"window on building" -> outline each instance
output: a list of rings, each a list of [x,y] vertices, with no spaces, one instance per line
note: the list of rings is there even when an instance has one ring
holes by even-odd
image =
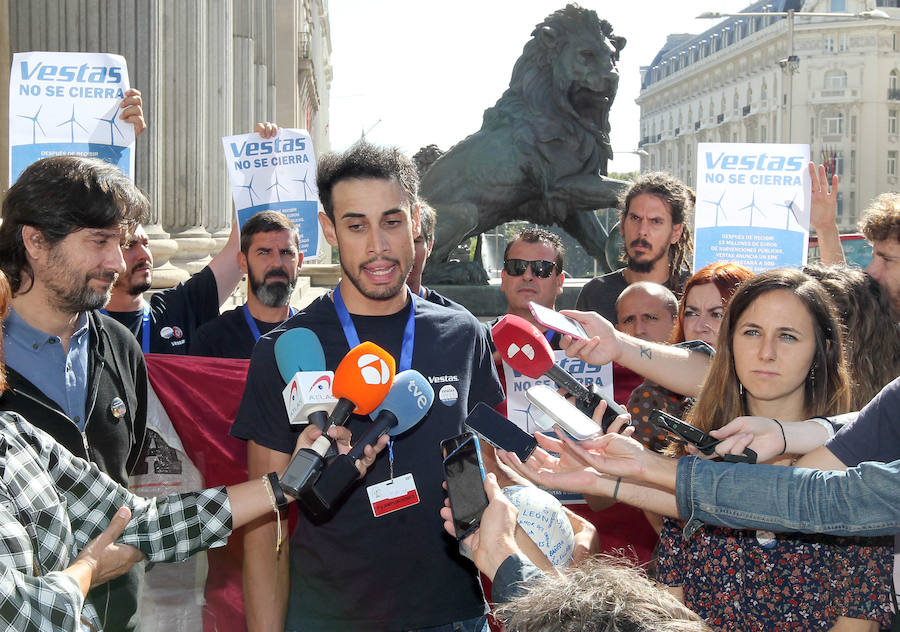
[[[836,218],[839,223],[843,216],[843,193],[838,191],[836,198],[837,206],[836,214]]]
[[[836,151],[834,154],[834,173],[842,177],[844,173],[844,159],[842,151]]]
[[[825,115],[823,118],[823,134],[828,136],[841,135],[843,134],[843,113],[831,113]]]
[[[855,174],[856,170],[856,152],[855,150],[851,150],[850,155],[850,172],[851,174]]]
[[[831,34],[825,34],[824,37],[824,52],[834,52],[835,47],[834,42],[834,36]]]
[[[895,109],[893,109],[888,111],[888,134],[898,134],[898,111]]]
[[[766,101],[767,97],[767,85],[765,81],[763,81],[761,87],[761,93],[760,97],[762,101]]]
[[[889,75],[889,89],[892,91],[897,91],[900,86],[900,75],[898,75],[898,71],[896,69],[891,71]]]
[[[846,0],[830,0],[830,5],[829,12],[846,12]]]
[[[841,33],[839,40],[839,51],[842,52],[848,51],[850,47],[850,39],[848,33]]]
[[[887,158],[887,175],[892,176],[897,176],[897,165],[898,151],[889,151]]]
[[[840,70],[834,70],[826,72],[824,83],[824,88],[827,90],[844,90],[847,86],[847,72]]]
[[[767,126],[761,126],[760,129],[760,142],[763,143],[767,142]]]
[[[900,0],[876,0],[876,7],[900,8]]]
[[[851,118],[851,126],[850,133],[855,136],[857,132],[857,118],[854,114]]]

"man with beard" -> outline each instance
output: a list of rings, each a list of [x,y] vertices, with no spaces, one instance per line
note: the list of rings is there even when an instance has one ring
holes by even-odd
[[[690,188],[668,174],[658,172],[641,175],[626,192],[619,223],[624,245],[623,260],[627,266],[585,283],[576,302],[576,310],[595,311],[612,323],[616,322],[615,304],[618,297],[629,284],[639,281],[650,281],[664,285],[679,297],[685,282],[690,275],[691,237],[685,219],[694,207],[694,195]]]
[[[457,543],[443,533],[434,519],[444,500],[439,442],[462,432],[464,418],[478,401],[495,407],[503,398],[483,330],[471,314],[422,300],[405,286],[414,258],[413,238],[421,228],[415,164],[397,150],[359,142],[341,154],[328,154],[320,158],[317,180],[323,211],[318,217],[327,242],[338,249],[343,278],[337,287],[258,341],[253,353],[244,394],[231,433],[248,441],[248,466],[250,479],[288,466],[298,430],[289,424],[282,397],[284,385],[275,362],[274,347],[280,333],[302,326],[315,332],[324,350],[327,368],[333,371],[348,351],[363,341],[371,341],[395,356],[398,372],[414,368],[434,385],[435,403],[415,428],[393,439],[390,453],[378,459],[326,523],[317,525],[301,516],[294,530],[290,547],[277,547],[277,519],[273,516],[248,524],[244,542],[244,596],[249,630],[394,630],[431,629],[486,630],[485,605],[474,566],[459,554]],[[368,417],[352,415],[346,426],[358,437],[372,424]],[[381,512],[382,504],[390,504],[391,512]]]
[[[140,347],[127,329],[97,311],[108,301],[112,284],[125,269],[121,248],[123,234],[149,213],[148,199],[117,167],[100,160],[68,156],[41,159],[28,167],[8,192],[2,204],[0,231],[0,267],[8,278],[14,296],[3,329],[8,388],[0,398],[0,409],[17,412],[54,438],[76,456],[92,461],[118,483],[127,486],[129,473],[138,460],[146,428],[147,370]],[[104,619],[104,630],[131,630],[137,628],[140,578],[144,569],[140,567],[91,591],[87,597]]]
[[[257,340],[294,314],[289,305],[297,280],[303,256],[299,249],[299,236],[297,228],[281,213],[274,211],[263,211],[250,218],[242,227],[238,260],[239,268],[248,276],[248,298],[246,303],[206,323],[198,329],[191,345],[190,355],[249,359]]]

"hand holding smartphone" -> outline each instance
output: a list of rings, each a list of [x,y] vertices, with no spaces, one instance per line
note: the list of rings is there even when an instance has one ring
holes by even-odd
[[[523,430],[514,423],[483,402],[479,402],[469,414],[465,421],[466,428],[477,434],[480,438],[496,448],[509,452],[514,452],[523,463],[527,459],[538,445],[533,436]]]
[[[528,401],[535,405],[548,417],[552,420],[553,424],[557,424],[573,437],[579,440],[583,440],[602,433],[603,429],[589,417],[583,413],[556,391],[545,385],[540,384],[527,389],[525,394]]]
[[[715,453],[715,447],[720,441],[707,433],[659,409],[653,409],[649,419],[652,424],[695,446],[700,452],[706,455],[711,455]],[[757,459],[757,453],[746,447],[742,455],[729,454],[722,457],[725,462],[744,462],[755,463]]]
[[[532,314],[537,322],[546,327],[560,333],[568,335],[575,339],[588,339],[589,337],[579,322],[556,311],[543,306],[533,301],[528,304]]]
[[[482,514],[489,502],[484,489],[485,472],[482,459],[479,438],[468,432],[441,442],[444,476],[457,540],[462,540],[473,532],[479,526]]]

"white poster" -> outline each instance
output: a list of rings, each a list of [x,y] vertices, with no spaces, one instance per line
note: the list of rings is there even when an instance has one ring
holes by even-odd
[[[756,272],[779,267],[797,267],[806,263],[810,213],[809,146],[800,144],[700,143],[698,147],[697,198],[695,213],[695,246],[694,271],[716,261],[734,261]]]
[[[504,371],[506,387],[507,418],[530,434],[539,431],[543,432],[536,421],[543,413],[525,398],[525,390],[538,384],[544,384],[556,390],[556,384],[548,377],[533,379],[519,373],[504,363]],[[589,364],[579,359],[567,357],[564,350],[554,350],[556,364],[571,374],[582,384],[588,387],[597,384],[603,394],[611,399],[614,397],[612,363],[599,366]],[[565,504],[584,503],[583,497],[579,494],[568,493],[557,490],[547,490]],[[544,433],[554,437],[554,432]]]
[[[320,231],[318,221],[318,193],[316,183],[316,160],[311,138],[306,130],[280,129],[276,137],[266,139],[255,133],[231,136],[222,138],[234,203],[240,227],[256,213],[266,210],[280,211],[297,226],[300,237],[300,249],[304,256],[304,263],[316,259],[320,240]]]
[[[120,104],[129,85],[125,59],[119,55],[75,52],[29,52],[14,54],[11,70],[9,108],[10,184],[14,183],[27,166],[40,159],[57,155],[76,155],[102,159],[116,165],[132,179],[134,168],[134,127],[120,119]]]

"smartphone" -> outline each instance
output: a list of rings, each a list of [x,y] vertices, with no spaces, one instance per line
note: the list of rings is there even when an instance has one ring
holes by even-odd
[[[525,394],[528,401],[538,407],[554,423],[562,427],[565,431],[578,440],[586,439],[603,432],[601,426],[596,423],[589,417],[583,413],[556,391],[549,387],[541,384],[527,389]],[[536,422],[541,425],[540,421]]]
[[[715,452],[715,447],[720,441],[707,433],[659,409],[653,409],[648,420],[655,426],[670,433],[695,446],[702,454],[711,455]],[[742,455],[725,455],[722,460],[732,462],[746,462],[755,463],[757,454],[747,447]]]
[[[532,301],[528,304],[532,314],[537,322],[546,327],[563,334],[567,334],[576,339],[585,339],[589,338],[582,325],[578,322],[558,312]]]
[[[484,488],[484,480],[485,474],[479,440],[474,434],[468,432],[461,435],[442,441],[443,468],[457,540],[461,540],[473,532],[479,526],[482,513],[489,503]]]
[[[469,414],[465,421],[466,428],[475,433],[482,439],[496,448],[515,453],[523,463],[528,458],[537,446],[537,443],[533,436],[523,430],[514,423],[483,402],[479,402]]]

